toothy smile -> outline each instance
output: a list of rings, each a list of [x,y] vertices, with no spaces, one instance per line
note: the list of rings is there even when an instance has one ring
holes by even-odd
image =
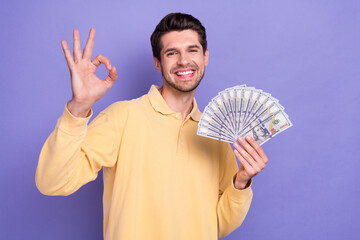
[[[180,71],[175,73],[176,75],[181,76],[191,75],[195,72],[191,70],[190,71],[186,71],[180,72]]]

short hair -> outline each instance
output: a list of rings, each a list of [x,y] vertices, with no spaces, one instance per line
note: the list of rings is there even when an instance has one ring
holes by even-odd
[[[165,34],[172,31],[193,30],[198,33],[199,41],[203,48],[204,55],[207,48],[206,31],[204,27],[199,20],[191,15],[182,13],[170,13],[163,18],[158,24],[155,29],[150,38],[153,54],[154,58],[155,56],[161,62],[161,58],[160,53],[162,49],[161,37]]]

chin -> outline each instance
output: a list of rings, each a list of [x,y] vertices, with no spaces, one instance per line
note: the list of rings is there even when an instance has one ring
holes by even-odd
[[[168,77],[172,80],[171,81],[163,75],[163,79],[167,84],[168,85],[174,89],[180,92],[186,93],[194,91],[197,88],[201,81],[204,75],[203,73],[201,76],[202,77],[196,76],[195,75],[193,79],[185,80],[180,80],[182,79],[176,80],[170,76]]]
[[[200,80],[199,82],[194,83],[190,85],[184,84],[186,85],[182,85],[170,83],[168,84],[171,86],[175,89],[181,92],[191,92],[195,90],[198,86],[200,84]]]

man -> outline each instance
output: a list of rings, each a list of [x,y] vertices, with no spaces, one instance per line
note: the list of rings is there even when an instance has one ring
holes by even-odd
[[[92,28],[82,55],[80,48],[78,31],[74,30],[74,49],[72,57],[65,40],[61,42],[70,71],[73,95],[67,106],[54,131],[47,140],[40,155],[36,176],[37,186],[42,193],[50,195],[69,195],[88,182],[95,179],[99,170],[103,169],[104,187],[103,201],[104,219],[104,239],[187,239],[216,239],[227,235],[240,226],[248,211],[252,197],[251,178],[263,169],[267,161],[266,156],[260,146],[251,138],[234,143],[234,153],[242,165],[239,170],[234,155],[229,144],[196,135],[197,124],[201,115],[194,98],[195,91],[202,78],[208,62],[209,53],[207,46],[205,29],[197,19],[188,14],[174,13],[164,17],[157,26],[151,37],[155,67],[163,76],[163,87],[152,86],[148,94],[134,100],[114,103],[97,116],[88,127],[87,123],[92,113],[91,108],[94,102],[101,98],[112,85],[117,77],[115,68],[106,57],[100,55],[90,61],[96,31]],[[97,79],[95,71],[100,64],[104,64],[109,71],[108,77],[104,80]]]

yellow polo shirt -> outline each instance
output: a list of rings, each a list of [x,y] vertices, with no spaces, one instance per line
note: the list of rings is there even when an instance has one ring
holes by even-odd
[[[196,135],[197,127],[201,114],[194,99],[192,111],[183,123],[180,113],[173,112],[167,105],[156,86],[152,86],[148,94],[130,101],[116,102],[102,112],[87,126],[89,118],[76,118],[66,109],[58,121],[55,129],[48,138],[41,152],[36,173],[36,183],[39,190],[45,195],[69,195],[88,182],[95,179],[99,170],[103,169],[104,187],[103,199],[104,239],[121,240],[214,240],[227,235],[240,226],[248,211],[252,197],[252,191],[250,187],[243,190],[236,190],[233,185],[233,178],[239,168],[229,144]]]

